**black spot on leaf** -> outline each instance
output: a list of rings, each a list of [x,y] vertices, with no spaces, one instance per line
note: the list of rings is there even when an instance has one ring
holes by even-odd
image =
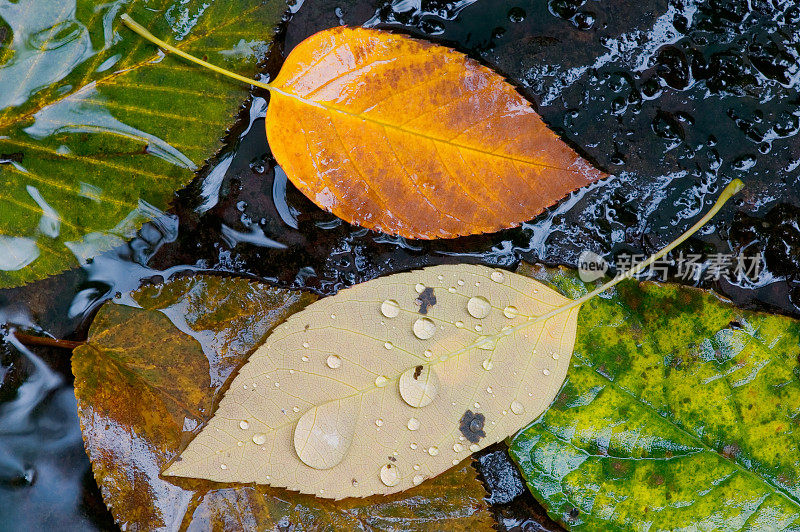
[[[486,436],[485,432],[483,429],[485,422],[485,416],[480,413],[474,413],[470,410],[467,410],[462,417],[460,421],[460,425],[459,429],[463,436],[471,443],[478,443],[480,439]]]
[[[419,306],[419,313],[425,315],[427,314],[429,308],[435,305],[437,302],[436,296],[434,294],[434,289],[430,287],[426,287],[419,295],[415,301]]]
[[[415,368],[415,370],[413,376],[414,379],[417,380],[421,374],[423,367],[424,366],[420,365]]]

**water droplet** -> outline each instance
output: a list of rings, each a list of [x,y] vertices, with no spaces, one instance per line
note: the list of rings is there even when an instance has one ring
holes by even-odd
[[[498,270],[494,270],[490,275],[491,280],[498,283],[502,283],[504,281],[505,277],[504,273]]]
[[[487,387],[486,389],[487,393],[492,394],[493,392],[493,391],[492,387]]]
[[[301,360],[304,362],[308,362],[309,358],[309,357],[304,355],[304,356],[301,357]]]
[[[436,330],[436,326],[432,320],[428,318],[419,318],[414,322],[413,327],[413,331],[416,337],[420,339],[425,340],[432,338],[434,335]]]
[[[559,355],[558,353],[554,353],[553,352],[552,357],[554,360],[558,360],[559,359]]]
[[[297,413],[298,411],[299,413],[299,407],[296,406],[292,408],[293,412]]]
[[[462,286],[466,283],[461,279],[460,278],[457,282],[457,284],[460,286]]]
[[[510,406],[510,410],[515,414],[519,415],[523,413],[525,410],[524,406],[520,402],[516,401],[513,401]]]
[[[496,346],[496,339],[490,337],[483,334],[477,341],[482,341],[478,347],[479,349],[488,350],[494,350]]]
[[[479,402],[475,402],[474,404],[474,408],[478,409],[479,407],[480,409],[480,404]]]
[[[482,325],[478,324],[476,324],[474,328],[476,332],[481,332],[483,328],[482,329]]]
[[[417,283],[415,287],[416,292],[420,294],[425,290],[425,285],[421,284],[422,283]]]
[[[482,366],[486,371],[490,371],[493,367],[493,363],[491,359],[486,359],[482,362]]]
[[[249,427],[249,422],[245,420],[243,420],[239,422],[239,427],[243,430],[247,430]]]
[[[440,282],[441,281],[444,279],[444,276],[442,275],[438,275],[437,278]]]
[[[505,317],[512,319],[518,316],[518,309],[514,306],[509,305],[505,307],[503,312]]]
[[[229,467],[225,464],[220,464],[220,469],[225,470],[229,469],[227,468]]]
[[[328,366],[332,369],[337,369],[341,367],[342,363],[342,361],[340,357],[336,355],[331,355],[327,357],[327,361],[326,362]]]
[[[420,466],[419,464],[415,464],[413,467],[413,468],[415,471],[419,471],[420,470]]]
[[[280,385],[280,383],[276,381],[274,384],[275,387],[279,387]]]
[[[439,450],[438,447],[434,446],[430,446],[428,450],[429,455],[434,456],[435,456],[439,454]]]
[[[453,293],[457,292],[456,291],[456,288],[451,286],[451,287],[448,288],[448,292]]]
[[[352,479],[351,483],[353,487],[357,487],[358,485],[358,481],[356,479]]]
[[[384,343],[384,347],[388,350],[393,348],[393,344],[392,343],[387,341],[387,342]]]
[[[241,447],[245,444],[241,441],[240,441],[236,443],[238,444],[236,445],[239,447]]]
[[[296,453],[305,464],[316,469],[329,469],[340,463],[345,457],[351,446],[360,408],[360,400],[354,397],[329,402],[313,407],[307,411],[299,418],[295,427],[293,440]]]
[[[255,434],[252,438],[252,441],[257,445],[262,445],[266,443],[267,439],[267,435],[263,433],[257,433],[259,434]]]
[[[310,346],[311,345],[307,342],[303,342],[302,346],[305,348],[309,348]]]
[[[390,318],[394,318],[398,316],[400,312],[400,307],[396,300],[385,300],[381,305],[381,312],[385,317]]]
[[[415,475],[412,480],[414,485],[418,485],[423,482],[424,478],[420,475]]]
[[[471,444],[469,448],[471,452],[475,452],[479,450],[480,449],[479,445],[475,444]]]
[[[335,319],[336,317],[336,315],[334,314],[332,314],[330,315],[331,319]]]
[[[464,326],[464,322],[462,321],[456,321],[455,326],[458,328],[463,328]]]
[[[418,447],[417,443],[412,443],[411,442],[410,447],[412,450],[416,450]]]
[[[380,479],[386,486],[391,487],[396,486],[400,481],[400,477],[399,472],[397,466],[390,464],[386,464],[381,468],[380,473]]]
[[[459,453],[457,452],[462,452],[464,449],[463,445],[459,443],[455,443],[453,446],[453,448],[454,452]]]
[[[550,370],[548,369],[544,369],[543,368],[542,373],[546,376],[550,375]]]
[[[379,388],[381,388],[385,386],[388,382],[388,378],[387,377],[383,375],[379,375],[375,380],[375,386]]]
[[[424,355],[426,358],[430,358],[432,355],[433,354],[431,350],[425,350]]]
[[[478,319],[482,319],[488,316],[491,311],[491,305],[487,299],[481,296],[474,296],[469,299],[467,305],[467,309],[470,315]]]
[[[416,407],[424,407],[431,403],[438,394],[439,380],[437,375],[429,365],[420,365],[409,369],[402,373],[398,382],[399,391],[403,400],[411,406]]]
[[[420,427],[420,423],[418,419],[413,417],[408,420],[407,427],[409,430],[414,431],[418,430]]]
[[[384,423],[382,419],[380,418],[379,418],[375,420],[375,425],[379,427],[383,426]]]

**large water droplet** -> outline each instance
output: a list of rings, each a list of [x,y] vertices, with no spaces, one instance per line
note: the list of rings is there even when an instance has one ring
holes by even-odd
[[[399,391],[402,398],[405,402],[414,407],[424,407],[431,403],[438,393],[439,382],[438,377],[429,365],[419,365],[404,372],[400,377],[398,383]]]
[[[429,339],[433,337],[436,331],[436,327],[434,323],[431,319],[427,318],[419,318],[414,322],[413,327],[413,331],[415,335],[420,339],[425,340]]]
[[[252,438],[253,442],[257,445],[262,445],[266,443],[267,439],[267,435],[263,433],[257,433],[259,434],[255,434]]]
[[[435,456],[439,454],[439,450],[438,447],[434,446],[430,446],[428,450],[429,455],[434,456]]]
[[[475,296],[468,299],[467,308],[469,314],[475,318],[480,319],[487,317],[491,311],[491,305],[487,299],[481,296]]]
[[[509,305],[505,307],[503,312],[505,317],[512,319],[518,316],[520,314],[519,313],[518,309],[514,306]]]
[[[351,446],[360,405],[358,398],[352,397],[345,399],[327,402],[310,409],[300,417],[295,427],[294,436],[294,445],[298,456],[305,464],[316,469],[330,469],[342,461]]]
[[[420,283],[417,283],[415,287],[416,292],[420,294],[425,290],[425,285]]]
[[[383,375],[379,375],[375,380],[375,386],[379,388],[381,388],[385,386],[388,382],[388,378],[387,377]]]
[[[326,362],[328,366],[332,369],[337,369],[341,367],[342,363],[342,361],[340,357],[336,355],[330,355],[329,357],[328,355]]]
[[[398,316],[400,312],[400,307],[396,300],[385,300],[381,305],[381,312],[385,317],[390,318],[394,318]]]
[[[515,401],[513,401],[510,406],[510,410],[515,414],[519,415],[523,413],[524,413],[525,409],[521,402]]]
[[[491,280],[498,283],[502,283],[504,281],[505,277],[504,273],[498,270],[494,270],[490,275]]]
[[[381,468],[380,473],[380,479],[386,486],[391,487],[396,486],[400,481],[400,477],[398,467],[392,464],[386,464]]]
[[[416,418],[413,417],[408,420],[407,427],[409,430],[414,431],[418,430],[420,427],[420,421]]]

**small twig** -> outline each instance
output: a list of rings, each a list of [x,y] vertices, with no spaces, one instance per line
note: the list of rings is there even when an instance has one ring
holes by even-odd
[[[53,347],[72,350],[86,343],[85,341],[77,341],[58,339],[40,336],[30,335],[16,331],[12,333],[21,344],[28,346],[40,346]]]

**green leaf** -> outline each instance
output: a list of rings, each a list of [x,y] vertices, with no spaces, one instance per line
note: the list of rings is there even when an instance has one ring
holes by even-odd
[[[534,496],[544,504],[553,518],[576,530],[653,530],[672,529],[731,530],[800,529],[800,431],[796,431],[800,402],[798,355],[800,324],[791,318],[741,310],[713,293],[673,284],[623,282],[610,296],[589,301],[580,312],[575,350],[565,385],[548,411],[513,439],[510,452],[519,465]],[[537,269],[527,272],[564,290],[580,292],[586,290],[571,271]]]
[[[310,295],[276,289],[241,279],[200,276],[170,281],[164,285],[148,286],[132,294],[140,308],[111,303],[102,307],[92,325],[87,344],[75,350],[73,360],[76,393],[85,446],[104,499],[121,527],[132,530],[176,529],[229,530],[245,529],[272,530],[491,530],[493,520],[484,499],[486,494],[469,459],[447,473],[402,494],[386,497],[332,501],[255,484],[224,484],[160,476],[161,472],[210,417],[231,376],[277,324],[315,299]]]
[[[161,53],[119,23],[119,14],[128,12],[177,47],[248,76],[255,76],[286,5],[280,0],[165,0],[104,3],[99,1],[60,2],[43,0],[26,2],[7,2],[0,7],[0,252],[0,288],[22,284],[66,269],[133,236],[140,225],[167,208],[174,192],[189,182],[200,165],[221,147],[221,139],[248,94],[248,87]]]

